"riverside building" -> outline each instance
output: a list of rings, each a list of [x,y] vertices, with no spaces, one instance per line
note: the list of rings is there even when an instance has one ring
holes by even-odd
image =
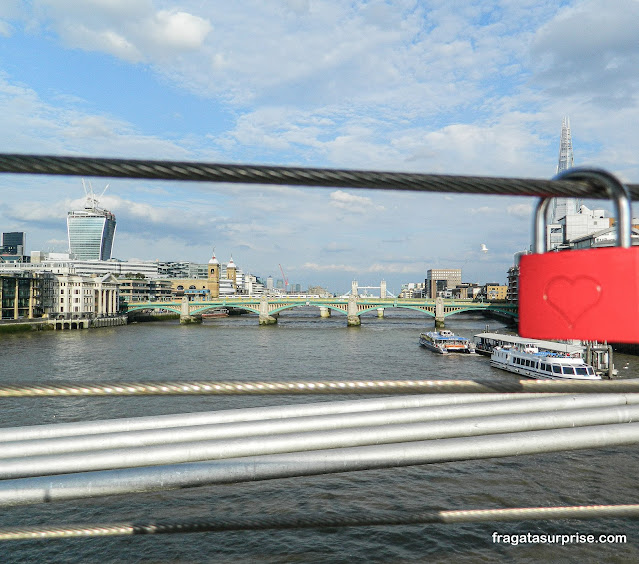
[[[55,276],[49,272],[16,271],[12,272],[0,272],[0,290],[1,320],[7,320],[12,319],[16,320],[21,318],[30,319],[41,317],[50,310],[53,300]]]
[[[429,269],[427,272],[427,277],[425,281],[425,287],[428,299],[437,297],[439,293],[458,286],[462,283],[462,269]]]
[[[63,275],[56,275],[54,281],[54,297],[49,317],[67,318],[104,317],[117,315],[119,308],[119,282],[111,273],[103,276],[88,277],[70,273]]]
[[[87,276],[78,275],[68,264],[61,264],[54,267],[41,264],[20,263],[0,264],[0,300],[2,304],[2,319],[10,319],[48,317],[52,319],[72,319],[116,316],[119,310],[119,281],[111,274]]]
[[[213,254],[207,265],[207,277],[175,278],[165,278],[170,282],[174,296],[180,298],[185,296],[192,300],[226,297],[238,295],[254,296],[264,294],[264,286],[256,276],[246,273],[236,266],[232,258],[228,263],[220,263],[213,252]]]

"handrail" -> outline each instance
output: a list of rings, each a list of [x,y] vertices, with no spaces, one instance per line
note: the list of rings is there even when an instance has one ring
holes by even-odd
[[[36,385],[0,385],[0,398],[17,397],[66,397],[117,396],[198,395],[330,395],[423,394],[456,393],[466,394],[503,392],[520,393],[639,393],[639,378],[612,380],[537,380],[531,379],[517,380],[373,380],[314,381],[169,381],[100,383],[96,382],[70,383],[53,382]]]

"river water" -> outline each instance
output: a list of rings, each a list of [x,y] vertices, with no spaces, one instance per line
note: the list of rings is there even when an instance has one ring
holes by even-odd
[[[322,320],[315,309],[284,312],[275,326],[259,327],[256,315],[215,319],[198,326],[180,326],[177,321],[133,324],[129,326],[82,331],[32,333],[0,337],[0,383],[155,381],[162,380],[323,380],[428,378],[433,379],[511,379],[512,375],[490,367],[485,356],[438,356],[417,345],[419,332],[431,327],[432,321],[411,312],[387,311],[385,319],[364,316],[361,328],[347,328],[344,315]],[[374,514],[383,510],[416,512],[445,509],[636,503],[638,446],[461,462],[206,487],[165,492],[63,502],[7,509],[0,512],[0,526],[87,524],[217,519],[257,515],[316,514]],[[423,525],[253,532],[208,533],[9,542],[0,545],[0,562],[74,563],[319,562],[546,562],[639,562],[639,525],[635,520],[599,520],[448,525]],[[349,399],[358,396],[238,397],[193,396],[183,397],[0,399],[1,427]],[[627,543],[554,545],[493,543],[492,534],[627,534]],[[486,329],[486,318],[460,315],[447,320],[447,327],[467,338]],[[617,354],[614,362],[623,377],[639,376],[639,357]],[[500,323],[490,320],[490,330],[504,329]]]

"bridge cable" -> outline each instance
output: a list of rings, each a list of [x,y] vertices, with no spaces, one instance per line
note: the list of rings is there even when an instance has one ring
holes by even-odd
[[[323,187],[361,188],[402,191],[438,192],[498,195],[537,196],[541,197],[554,196],[582,198],[609,198],[605,188],[596,178],[587,181],[471,176],[360,170],[213,163],[178,161],[126,159],[64,156],[13,154],[0,153],[0,172],[9,173],[129,178],[168,180],[217,182],[247,184]],[[632,199],[639,199],[639,185],[633,184],[627,186]]]
[[[586,381],[538,380],[527,379],[516,381],[482,380],[382,380],[261,382],[212,381],[180,382],[156,382],[138,383],[116,382],[105,384],[92,383],[28,385],[24,386],[0,385],[0,398],[15,397],[61,397],[118,396],[197,395],[303,395],[352,394],[463,393],[484,393],[505,392],[530,393],[639,393],[639,379],[600,380]]]
[[[252,530],[275,530],[375,526],[399,526],[429,524],[446,524],[575,519],[622,518],[639,518],[639,504],[620,505],[600,505],[459,510],[434,510],[414,513],[400,512],[383,512],[373,515],[332,516],[326,513],[315,515],[306,514],[277,517],[271,516],[230,518],[226,516],[220,520],[167,522],[143,524],[130,523],[56,527],[38,527],[0,528],[0,541],[48,539],[58,538],[135,535],[241,531]]]

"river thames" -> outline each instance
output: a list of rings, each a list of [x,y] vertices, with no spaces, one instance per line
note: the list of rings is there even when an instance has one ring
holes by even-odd
[[[347,328],[343,314],[322,320],[317,310],[300,309],[282,313],[276,326],[259,327],[256,315],[215,319],[198,326],[180,326],[177,321],[142,323],[84,331],[38,332],[0,337],[2,359],[0,384],[35,384],[49,382],[129,382],[213,380],[255,381],[389,379],[511,379],[515,376],[490,367],[488,358],[477,355],[437,355],[417,345],[420,331],[432,329],[432,319],[409,312],[387,311],[385,319],[364,315],[361,328]],[[364,471],[52,503],[4,509],[0,516],[0,527],[117,523],[220,519],[259,515],[283,516],[292,514],[369,515],[385,511],[423,512],[428,510],[636,503],[638,446],[633,446]],[[450,525],[422,525],[184,534],[5,542],[0,545],[1,562],[102,563],[293,562],[542,562],[551,560],[577,562],[639,562],[639,524],[630,518]],[[359,396],[193,396],[181,397],[1,399],[0,426],[4,427],[352,399]],[[626,534],[627,543],[557,545],[492,543],[493,534]],[[504,330],[503,324],[477,316],[460,315],[447,319],[447,327],[467,338],[485,330]],[[615,364],[622,377],[639,376],[639,357],[615,354]]]

